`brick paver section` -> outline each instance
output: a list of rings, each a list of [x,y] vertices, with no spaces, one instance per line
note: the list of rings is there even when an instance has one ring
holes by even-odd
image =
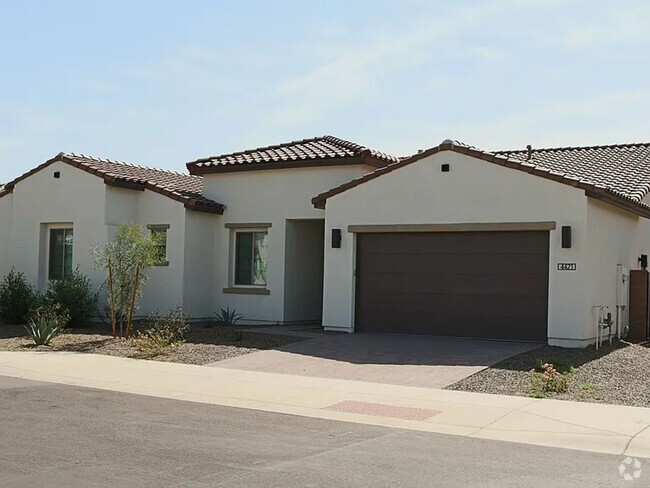
[[[324,408],[327,410],[375,416],[399,418],[399,419],[419,421],[424,421],[436,415],[440,412],[434,410],[411,407],[406,407],[358,401],[351,401],[347,400]]]
[[[287,345],[277,349],[257,352],[215,363],[217,367],[286,374],[433,388],[443,388],[456,382],[508,357],[536,348],[540,344],[414,336],[371,334],[314,334],[315,338]]]

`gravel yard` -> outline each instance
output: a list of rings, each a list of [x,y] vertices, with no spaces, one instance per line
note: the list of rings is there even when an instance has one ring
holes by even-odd
[[[569,374],[570,386],[566,393],[548,394],[548,398],[601,403],[617,404],[644,407],[650,407],[650,345],[640,345],[621,342],[610,346],[605,346],[597,352],[593,346],[585,349],[570,349],[548,346],[542,347],[510,358],[452,385],[446,389],[508,395],[527,396],[531,395],[531,369],[535,368],[538,361],[552,363],[567,363],[574,368]]]
[[[132,340],[114,339],[111,334],[109,325],[96,325],[75,329],[69,329],[63,334],[55,338],[49,347],[43,346],[35,348],[22,326],[14,326],[0,325],[0,351],[65,351],[100,354],[123,357],[151,359],[158,361],[203,365],[262,350],[274,348],[301,340],[302,338],[242,331],[240,337],[236,332],[240,329],[221,327],[206,328],[198,324],[192,326],[187,334],[185,343],[169,349],[163,354],[150,358],[143,357]]]

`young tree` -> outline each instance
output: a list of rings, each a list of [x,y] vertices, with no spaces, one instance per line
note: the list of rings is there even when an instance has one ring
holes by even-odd
[[[113,329],[113,334],[116,335],[116,324],[119,324],[120,337],[123,336],[125,323],[127,324],[126,335],[127,339],[130,332],[130,323],[134,312],[137,308],[137,300],[142,297],[143,291],[148,279],[145,271],[159,262],[158,249],[158,242],[140,226],[133,224],[124,224],[119,227],[115,236],[104,248],[94,248],[92,252],[94,259],[95,267],[106,272],[107,278],[101,287],[109,293],[109,306],[111,310]]]

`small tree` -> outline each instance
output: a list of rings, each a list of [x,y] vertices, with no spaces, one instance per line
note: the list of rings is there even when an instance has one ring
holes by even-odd
[[[96,268],[104,270],[107,274],[107,278],[101,287],[109,293],[109,306],[111,310],[113,329],[113,334],[116,335],[116,324],[119,324],[120,338],[124,333],[124,327],[126,322],[126,338],[130,333],[130,323],[134,312],[137,308],[137,300],[142,297],[143,291],[149,277],[143,272],[158,263],[158,248],[156,239],[144,231],[142,227],[134,224],[124,224],[119,227],[115,236],[103,249],[95,248],[92,251]]]

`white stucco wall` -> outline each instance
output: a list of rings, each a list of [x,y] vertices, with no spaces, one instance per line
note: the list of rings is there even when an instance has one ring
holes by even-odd
[[[102,281],[101,274],[92,269],[92,258],[89,252],[92,245],[105,242],[107,237],[107,230],[104,223],[105,207],[105,186],[102,179],[61,162],[56,162],[17,184],[11,195],[13,202],[11,216],[11,229],[6,246],[6,261],[7,265],[25,273],[28,280],[41,289],[45,288],[47,280],[42,248],[47,224],[71,223],[74,228],[73,266],[78,266],[91,280],[94,286],[98,286]],[[60,179],[52,178],[55,171],[60,172]]]
[[[164,314],[171,309],[183,304],[185,227],[185,215],[186,211],[183,204],[162,195],[148,191],[138,192],[138,198],[135,223],[145,226],[151,224],[166,224],[170,226],[167,232],[167,259],[170,265],[151,268],[147,272],[150,278],[141,302],[140,312],[147,313],[157,310]]]
[[[226,210],[216,230],[215,243],[216,257],[213,264],[213,309],[229,306],[245,316],[246,320],[272,323],[284,321],[285,249],[286,219],[297,219],[324,218],[324,212],[313,208],[311,198],[320,193],[368,172],[372,168],[365,166],[339,166],[331,167],[234,172],[208,175],[204,177],[204,196],[226,205]],[[235,224],[248,223],[269,223],[273,225],[268,229],[268,263],[267,278],[269,295],[224,294],[222,290],[231,286],[230,269],[232,262],[232,231],[224,226],[229,223]]]
[[[638,269],[639,264],[637,260],[640,255],[650,253],[650,221],[646,219],[598,201],[589,199],[588,208],[588,219],[589,259],[588,263],[591,275],[589,283],[590,289],[590,302],[592,306],[603,305],[608,307],[614,319],[616,315],[617,287],[617,265],[621,264],[631,269]],[[621,327],[628,325],[628,309],[621,310]],[[587,335],[587,339],[593,339],[598,332],[593,320],[592,325]]]
[[[450,151],[443,151],[328,199],[326,207],[326,237],[334,227],[343,231],[342,247],[338,250],[325,246],[325,275],[323,323],[330,330],[354,331],[354,288],[355,248],[354,235],[347,232],[348,225],[379,224],[415,224],[555,221],[558,229],[550,232],[549,289],[549,343],[563,345],[582,345],[591,334],[590,303],[592,274],[587,249],[591,244],[587,230],[587,199],[581,190],[519,171],[506,168]],[[573,232],[572,249],[561,249],[561,225],[571,225]],[[556,265],[560,262],[577,262],[577,272],[559,272]],[[449,173],[442,173],[440,167],[444,162],[452,165]]]
[[[1,198],[0,199],[0,278],[5,276],[9,272],[10,268],[7,259],[7,248],[10,234],[13,197],[13,194],[8,194]]]
[[[215,245],[215,238],[217,229],[222,217],[218,215],[186,211],[185,228],[184,288],[183,303],[184,310],[194,318],[205,318],[213,316],[215,310],[213,306],[214,287],[213,280],[213,263],[217,260],[227,259],[227,251],[218,251]]]

